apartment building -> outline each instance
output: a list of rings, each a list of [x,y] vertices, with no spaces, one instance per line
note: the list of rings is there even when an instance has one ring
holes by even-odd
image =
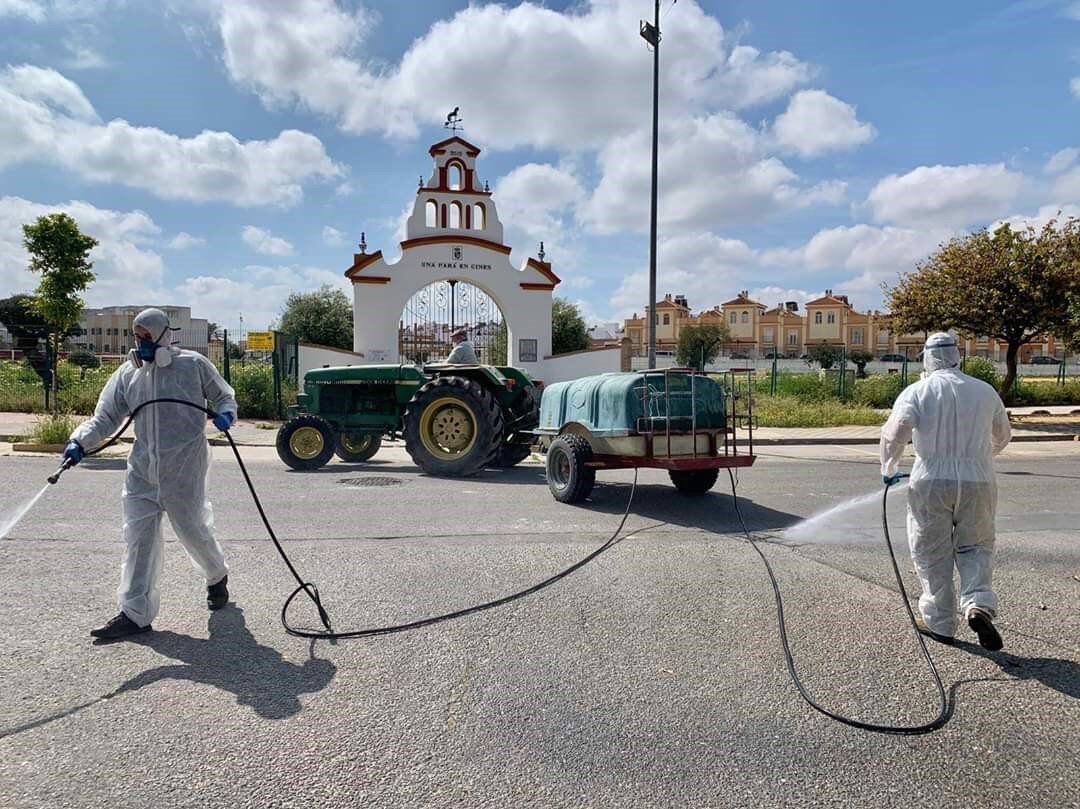
[[[797,358],[806,354],[810,346],[825,344],[870,352],[876,357],[884,355],[903,355],[914,361],[921,351],[926,337],[924,333],[896,334],[892,328],[891,315],[878,311],[858,312],[845,296],[827,288],[824,295],[807,303],[801,313],[797,301],[782,302],[771,308],[750,298],[748,290],[743,290],[734,298],[696,315],[691,315],[685,296],[668,294],[657,306],[657,352],[674,352],[681,329],[689,325],[723,322],[727,327],[732,339],[722,350],[721,355],[751,358],[767,358],[774,354],[784,357]],[[998,361],[1005,361],[1006,345],[985,337],[962,337],[961,349],[969,356],[979,356]],[[646,316],[627,318],[624,328],[634,357],[647,354],[647,307]],[[1020,362],[1028,362],[1033,355],[1058,353],[1063,347],[1051,335],[1022,348]]]
[[[114,306],[95,309],[86,307],[80,316],[79,324],[83,331],[82,335],[72,337],[70,341],[73,347],[81,347],[100,355],[123,355],[136,345],[132,330],[132,323],[137,314],[148,306]],[[171,325],[180,329],[172,335],[173,345],[208,355],[208,320],[201,318],[192,318],[190,307],[158,306],[169,318]]]

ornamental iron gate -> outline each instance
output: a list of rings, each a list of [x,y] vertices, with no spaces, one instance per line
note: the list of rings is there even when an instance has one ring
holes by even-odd
[[[421,365],[444,360],[452,350],[450,336],[458,327],[467,329],[469,339],[481,364],[502,365],[507,364],[507,329],[503,314],[497,303],[479,287],[464,281],[451,280],[432,283],[416,292],[404,306],[399,324],[399,356],[403,362],[411,362]]]

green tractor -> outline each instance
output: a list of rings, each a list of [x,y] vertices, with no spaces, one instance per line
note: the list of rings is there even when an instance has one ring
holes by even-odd
[[[345,462],[366,462],[378,452],[383,436],[404,436],[407,452],[421,469],[431,475],[455,477],[474,475],[489,466],[510,467],[525,459],[530,453],[532,433],[538,422],[540,387],[525,371],[510,367],[436,364],[420,367],[402,364],[318,368],[307,372],[297,406],[289,409],[289,418],[279,431],[276,444],[278,454],[291,469],[314,470],[326,464],[335,453]]]

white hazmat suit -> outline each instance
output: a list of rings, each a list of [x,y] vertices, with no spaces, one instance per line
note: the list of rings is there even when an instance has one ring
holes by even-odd
[[[124,515],[123,536],[126,546],[118,595],[120,610],[139,626],[148,626],[159,611],[159,582],[163,560],[162,516],[167,513],[175,533],[194,565],[203,573],[208,587],[222,580],[228,573],[222,548],[213,535],[213,511],[205,492],[210,458],[205,433],[206,413],[187,406],[168,403],[145,406],[134,418],[135,440],[129,456],[122,498]],[[181,399],[202,406],[206,401],[215,412],[238,412],[233,390],[207,359],[198,353],[161,346],[153,360],[141,364],[135,353],[113,373],[99,398],[94,415],[75,430],[71,437],[88,450],[101,446],[139,404],[162,397]],[[165,331],[146,324],[159,341],[169,326],[165,320]]]
[[[918,607],[929,630],[940,635],[954,638],[958,621],[954,577],[954,564],[960,579],[960,614],[967,616],[973,607],[995,616],[998,601],[992,589],[992,557],[995,538],[996,486],[992,459],[1010,442],[1011,434],[1007,413],[996,391],[991,386],[961,372],[956,338],[946,333],[934,333],[925,341],[923,378],[906,388],[896,399],[890,416],[881,433],[881,466],[884,477],[893,474],[909,440],[913,440],[916,457],[909,482],[907,526],[911,555],[923,589]]]

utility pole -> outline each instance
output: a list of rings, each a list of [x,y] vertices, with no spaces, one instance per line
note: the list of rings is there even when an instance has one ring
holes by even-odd
[[[658,173],[658,93],[660,42],[661,38],[659,25],[660,19],[660,0],[655,0],[654,24],[641,21],[640,34],[652,47],[654,56],[653,77],[651,186],[649,281],[648,336],[648,369],[656,369],[656,301],[657,297],[656,284]]]

